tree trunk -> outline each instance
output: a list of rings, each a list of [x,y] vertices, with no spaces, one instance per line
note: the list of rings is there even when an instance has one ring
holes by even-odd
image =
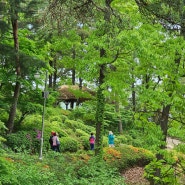
[[[15,14],[11,21],[12,24],[13,34],[14,43],[15,55],[16,73],[17,77],[14,92],[14,94],[11,107],[10,109],[9,116],[7,123],[7,129],[8,127],[7,133],[11,133],[13,131],[14,125],[14,121],[16,113],[17,105],[19,97],[21,84],[20,85],[21,74],[21,70],[19,56],[19,50],[18,33],[18,13],[15,13]]]
[[[53,90],[56,90],[57,84],[56,86],[57,82],[57,64],[56,66],[57,63],[55,58],[54,63],[54,68],[55,70],[53,76]]]
[[[51,88],[53,87],[53,75],[51,73],[49,76],[49,86],[48,84],[49,88]],[[52,68],[53,66],[53,61],[51,60],[50,59],[49,63]]]
[[[95,155],[99,155],[100,157],[101,158],[103,154],[102,152],[103,150],[103,140],[104,122],[104,114],[105,100],[103,92],[104,88],[103,90],[102,85],[105,77],[104,75],[105,69],[105,65],[101,65],[100,67],[99,82],[99,86],[97,94],[97,102],[96,119],[96,142]],[[105,50],[99,52],[101,53],[100,55],[103,53],[101,52],[105,53]]]

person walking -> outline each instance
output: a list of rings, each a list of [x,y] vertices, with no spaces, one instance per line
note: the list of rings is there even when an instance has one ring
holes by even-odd
[[[92,132],[91,135],[89,139],[90,146],[90,150],[94,150],[95,140],[94,134]]]
[[[114,147],[114,139],[115,137],[112,131],[109,131],[108,140],[109,147]]]
[[[56,132],[55,131],[52,138],[53,142],[53,150],[57,152],[60,152],[60,142]]]
[[[54,132],[52,131],[49,139],[50,147],[51,150],[53,150],[53,139],[52,139],[54,135]]]
[[[60,142],[58,133],[56,133],[57,139],[57,148],[56,146],[57,152],[60,152]]]

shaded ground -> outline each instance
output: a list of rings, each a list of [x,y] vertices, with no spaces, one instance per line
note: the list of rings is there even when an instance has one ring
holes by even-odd
[[[127,170],[127,171],[122,174],[125,179],[125,181],[127,185],[149,185],[149,182],[143,177],[144,171],[144,167],[133,167],[135,168],[131,168]]]

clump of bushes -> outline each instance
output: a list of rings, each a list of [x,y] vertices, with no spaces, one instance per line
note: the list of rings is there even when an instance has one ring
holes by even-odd
[[[148,165],[145,166],[145,177],[153,184],[160,184],[158,185],[167,184],[182,184],[181,180],[184,178],[185,166],[185,155],[181,153],[176,152],[175,150],[171,151],[167,151],[162,150],[164,151],[159,151],[160,155],[161,153],[163,157],[161,160],[157,160],[155,157]]]
[[[133,166],[144,166],[153,160],[154,156],[151,152],[142,148],[140,148],[134,147],[130,145],[124,145],[124,144],[118,147],[112,148],[106,147],[108,148],[104,148],[104,159],[108,162],[109,162],[114,166],[116,167],[121,171]]]
[[[7,157],[0,157],[0,184],[16,184],[16,179],[12,179],[12,171],[16,169],[15,168],[13,165],[13,160],[11,158]]]
[[[89,136],[81,136],[80,139],[81,144],[83,148],[81,149],[88,150],[90,149],[89,139]]]
[[[180,144],[174,147],[175,150],[184,154],[185,154],[185,144]]]
[[[76,152],[78,149],[78,144],[77,140],[74,139],[70,137],[63,137],[61,140],[60,148],[62,152],[68,152],[66,151],[71,152]]]
[[[34,130],[36,131],[18,131],[18,132],[7,135],[5,144],[15,152],[23,152],[27,151],[33,154],[33,153],[37,153],[39,149],[40,143],[40,131]]]

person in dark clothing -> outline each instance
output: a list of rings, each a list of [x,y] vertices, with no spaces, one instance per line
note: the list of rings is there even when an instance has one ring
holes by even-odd
[[[50,146],[51,150],[54,150],[53,145],[53,138],[55,131],[54,133],[52,130],[51,135],[49,139]]]

